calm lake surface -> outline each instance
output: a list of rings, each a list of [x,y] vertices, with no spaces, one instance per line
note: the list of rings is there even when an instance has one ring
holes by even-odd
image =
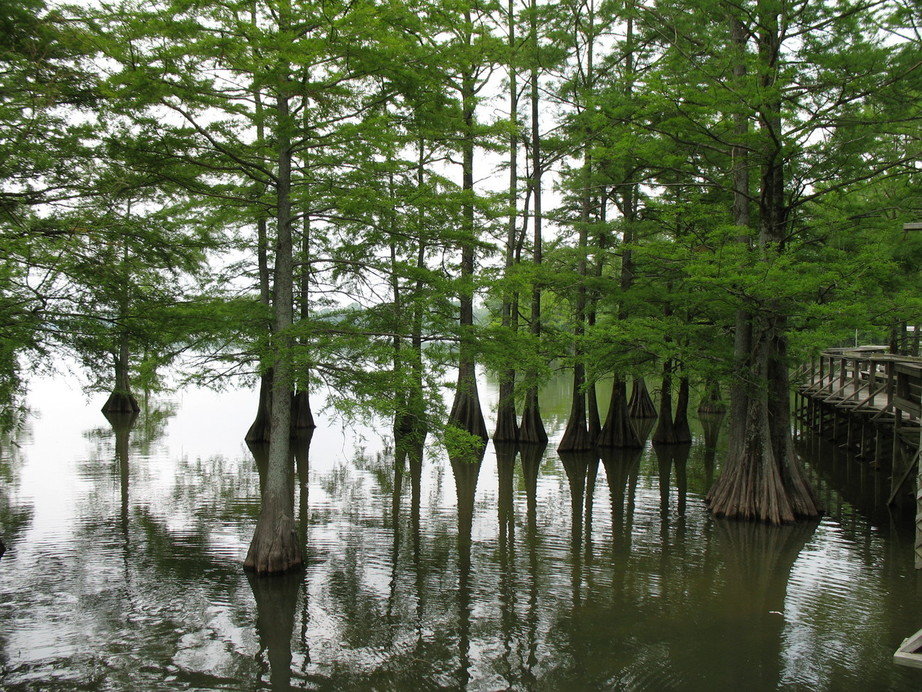
[[[912,518],[886,512],[888,479],[812,441],[802,447],[829,514],[819,522],[779,528],[712,520],[702,503],[716,458],[699,433],[691,448],[562,460],[554,451],[569,403],[569,387],[553,382],[542,402],[553,440],[541,454],[488,447],[481,465],[453,463],[430,442],[422,455],[395,456],[386,423],[349,430],[322,414],[311,443],[298,446],[296,501],[308,563],[302,574],[252,581],[240,568],[258,513],[259,480],[253,456],[242,439],[256,409],[253,391],[186,391],[142,414],[131,430],[115,430],[99,412],[105,396],[88,397],[60,382],[35,381],[26,429],[0,445],[0,533],[9,548],[0,561],[0,687],[7,689],[433,689],[721,689],[922,690],[922,672],[898,667],[890,660],[900,641],[922,627],[922,579],[912,566]],[[495,385],[480,383],[486,410],[495,402]]]

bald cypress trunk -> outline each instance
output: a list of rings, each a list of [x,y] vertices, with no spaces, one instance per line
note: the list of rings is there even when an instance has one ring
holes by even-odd
[[[267,219],[262,209],[264,186],[256,183],[254,190],[256,213],[258,279],[260,302],[267,310],[271,309],[271,290],[268,251],[269,243],[268,238]],[[259,397],[256,417],[244,437],[247,443],[269,442],[271,415],[272,371],[261,357]],[[256,124],[256,143],[263,143],[265,139],[262,96],[258,88],[253,88],[253,94]],[[255,27],[257,21],[255,4],[251,9],[251,21]],[[265,325],[266,330],[271,333],[273,324],[270,319]]]
[[[101,410],[106,414],[129,413],[136,413],[140,411],[140,406],[130,390],[130,357],[128,344],[126,336],[120,336],[120,341],[118,349],[113,358],[114,364],[114,378],[115,382],[113,390]]]
[[[510,136],[509,142],[510,154],[509,165],[508,218],[505,257],[505,274],[508,281],[513,267],[515,256],[518,183],[518,87],[516,70],[512,63],[516,43],[515,20],[515,5],[513,0],[508,1],[508,46],[510,51],[509,78]],[[514,441],[518,439],[518,424],[516,418],[514,395],[516,368],[505,368],[500,376],[496,429],[494,433],[494,441]],[[502,323],[504,330],[514,334],[518,326],[517,304],[516,297],[512,291],[504,289],[502,312]]]
[[[276,574],[301,567],[303,561],[295,527],[293,501],[290,446],[292,388],[291,341],[289,331],[293,321],[293,262],[291,196],[291,176],[292,158],[289,98],[285,91],[287,84],[282,82],[277,100],[278,133],[277,230],[273,299],[274,330],[271,423],[268,463],[260,513],[243,567],[259,574]]]
[[[450,424],[486,440],[488,435],[480,404],[476,379],[473,334],[473,287],[476,237],[473,198],[474,189],[474,125],[475,89],[472,65],[467,65],[463,74],[461,89],[463,123],[462,128],[462,188],[465,194],[462,210],[462,223],[464,234],[461,250],[461,275],[459,331],[459,362],[457,386],[449,420]],[[469,46],[472,40],[470,32],[471,18],[470,11],[466,9],[464,19],[467,30],[466,41]]]
[[[530,0],[530,40],[532,55],[530,78],[532,172],[530,183],[534,206],[533,221],[533,263],[538,274],[543,260],[542,215],[542,180],[543,166],[539,120],[538,62],[539,58],[537,32],[537,0]],[[547,443],[548,437],[541,417],[535,371],[528,374],[530,383],[526,395],[519,432],[519,441],[543,445]],[[532,336],[536,347],[540,342],[542,329],[541,320],[541,279],[539,274],[534,280],[532,288],[530,322]]]
[[[628,406],[629,414],[632,419],[653,419],[657,417],[657,410],[646,386],[644,378],[634,378],[632,387],[632,391]]]
[[[778,524],[820,515],[818,503],[801,470],[793,448],[790,427],[786,324],[781,306],[771,306],[757,314],[738,313],[735,352],[737,377],[731,394],[730,431],[728,455],[721,475],[707,496],[711,511],[718,516],[763,521]],[[784,196],[783,153],[780,148],[781,134],[781,104],[776,100],[765,104],[760,117],[762,169],[760,185],[758,250],[764,262],[783,252],[788,222]],[[762,72],[760,85],[765,93],[771,93],[775,85],[780,42],[777,11],[768,7],[760,7],[758,43]],[[748,179],[743,179],[742,170],[735,169],[735,222],[748,220]],[[738,19],[731,20],[731,38],[741,49],[745,44],[746,29]],[[738,121],[738,133],[745,133],[745,121]],[[745,76],[745,68],[737,67],[737,76]]]

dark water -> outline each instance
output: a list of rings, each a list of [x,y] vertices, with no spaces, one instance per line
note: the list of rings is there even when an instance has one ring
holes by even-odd
[[[803,453],[821,458],[811,472],[831,513],[820,522],[780,528],[713,521],[701,501],[714,472],[714,454],[701,443],[671,451],[560,459],[552,448],[517,453],[490,445],[481,464],[453,463],[435,446],[398,455],[372,424],[350,433],[323,417],[313,441],[298,448],[298,509],[309,562],[303,574],[251,581],[240,567],[258,510],[259,483],[253,456],[240,440],[252,414],[252,392],[187,392],[171,410],[158,408],[118,434],[97,411],[101,402],[41,381],[31,398],[35,413],[24,432],[0,448],[0,532],[9,549],[0,561],[0,686],[6,689],[403,688],[540,689],[921,689],[922,673],[892,665],[891,655],[902,639],[922,627],[921,580],[912,566],[912,523],[886,511],[886,481],[833,451],[805,443]]]

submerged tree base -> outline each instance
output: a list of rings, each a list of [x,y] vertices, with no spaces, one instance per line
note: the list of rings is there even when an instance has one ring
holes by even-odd
[[[549,439],[542,421],[536,392],[532,392],[527,396],[519,429],[519,442],[534,445],[546,445]]]
[[[477,393],[475,387],[459,387],[453,405],[449,418],[449,424],[476,436],[481,437],[485,442],[489,438]]]
[[[103,406],[101,410],[104,414],[128,414],[140,412],[140,407],[134,396],[129,392],[113,391]]]
[[[308,391],[299,391],[292,400],[291,426],[293,431],[298,430],[312,430],[316,427],[312,413]]]
[[[609,448],[638,448],[643,447],[643,442],[640,438],[629,415],[626,393],[626,383],[618,378],[613,385],[611,401],[605,423],[596,442],[598,446]]]
[[[303,566],[303,559],[293,517],[278,511],[268,509],[261,512],[244,564],[244,569],[259,575],[280,574],[298,569]]]
[[[712,514],[719,517],[749,521],[757,521],[777,525],[789,523],[802,519],[812,519],[822,515],[819,505],[801,470],[800,461],[785,441],[778,444],[781,452],[775,453],[767,415],[760,415],[758,404],[750,405],[745,428],[735,441],[731,438],[730,449],[723,471],[707,495],[706,501]]]
[[[629,412],[631,418],[657,418],[657,410],[647,388],[643,378],[634,378],[631,396],[628,405]]]

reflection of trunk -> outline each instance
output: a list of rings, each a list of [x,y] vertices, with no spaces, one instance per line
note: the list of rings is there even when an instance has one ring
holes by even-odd
[[[498,514],[500,533],[499,532],[500,545],[503,550],[507,549],[507,545],[512,543],[514,536],[515,517],[514,512],[514,474],[515,462],[518,451],[516,444],[494,442],[497,464],[498,486]]]
[[[780,679],[781,670],[786,590],[795,561],[816,530],[817,522],[813,521],[787,526],[766,526],[760,523],[717,521],[714,526],[720,555],[724,560],[723,571],[712,578],[715,597],[712,609],[712,627],[719,628],[723,625],[727,630],[721,640],[725,645],[720,660],[725,661],[727,679],[737,679],[739,662],[745,659],[750,670],[746,676],[753,681],[771,681],[772,686]]]
[[[599,457],[598,453],[593,453],[590,457],[587,471],[585,501],[585,557],[587,566],[591,564],[592,556],[593,505],[594,496],[598,474],[599,466]]]
[[[282,91],[277,99],[278,125],[277,232],[274,295],[273,299],[274,325],[272,403],[269,457],[262,506],[244,566],[261,574],[277,573],[300,567],[303,561],[294,523],[290,467],[291,463],[289,439],[291,426],[292,373],[290,353],[291,339],[288,333],[293,322],[293,279],[291,185],[292,150],[290,140],[291,124],[288,96]],[[287,24],[287,16],[279,19],[281,25]]]
[[[643,443],[639,438],[629,414],[626,393],[626,384],[623,378],[617,376],[613,382],[611,400],[607,417],[602,432],[597,441],[598,446],[619,448],[626,447],[642,447]]]
[[[581,600],[582,560],[583,510],[587,474],[590,462],[594,463],[598,460],[594,453],[566,452],[560,452],[560,458],[566,474],[570,491],[571,507],[571,552],[572,570],[571,577],[573,602],[577,607]]]
[[[630,417],[636,419],[657,418],[657,411],[653,401],[647,389],[644,378],[634,378],[632,391],[628,406]]]
[[[458,518],[458,535],[457,539],[458,551],[458,637],[459,661],[458,682],[461,689],[465,688],[470,680],[470,647],[471,603],[470,575],[471,569],[472,529],[476,490],[476,486],[485,448],[481,447],[480,456],[474,460],[465,459],[450,459],[456,486],[456,491]]]
[[[531,332],[536,349],[540,346],[541,330],[541,286],[540,267],[542,263],[542,182],[543,165],[539,121],[539,93],[538,74],[539,60],[536,0],[530,0],[529,17],[529,39],[532,63],[530,77],[532,172],[530,183],[532,197],[534,201],[533,226],[533,262],[536,272],[533,282],[531,301]],[[548,437],[541,418],[535,372],[528,373],[529,386],[526,395],[518,438],[522,442],[543,445],[547,443]]]
[[[474,188],[474,125],[475,89],[472,65],[467,65],[462,76],[461,90],[463,129],[461,138],[462,152],[462,184],[464,199],[462,207],[461,286],[459,297],[460,307],[459,330],[459,368],[457,386],[449,420],[450,424],[486,440],[488,436],[480,404],[476,381],[473,333],[473,290],[476,237],[473,200]],[[471,13],[466,9],[464,20],[466,45],[471,46]]]
[[[658,464],[658,480],[660,500],[660,511],[663,524],[667,524],[669,509],[669,497],[671,481],[671,475],[674,458],[674,446],[670,444],[659,444],[654,442],[653,448]]]
[[[594,453],[574,453],[562,452],[560,457],[569,485],[571,501],[571,545],[574,556],[579,554],[582,540],[583,522],[582,515],[586,481],[589,464],[597,459]]]
[[[292,659],[291,642],[299,590],[302,582],[301,574],[289,574],[273,579],[261,579],[251,574],[248,579],[256,602],[256,629],[260,644],[260,654],[258,660],[269,660],[269,688],[274,689],[289,689],[291,681],[291,667]]]
[[[665,444],[674,444],[678,442],[676,438],[672,413],[672,374],[673,362],[670,358],[664,362],[663,367],[662,386],[658,422],[652,438],[654,443]]]
[[[642,455],[642,449],[633,448],[629,449],[601,449],[602,462],[605,469],[609,489],[612,518],[612,537],[616,554],[623,554],[629,551],[630,543],[630,528],[631,518],[628,513],[631,509],[627,500],[627,491],[631,491],[630,480],[633,476],[636,480],[636,470],[639,466]]]
[[[678,494],[678,499],[677,506],[679,517],[684,517],[686,507],[688,486],[687,477],[687,463],[690,455],[691,445],[687,443],[674,445],[672,452],[676,478],[676,486]]]
[[[526,519],[529,538],[535,538],[537,530],[537,481],[543,457],[547,444],[539,444],[529,443],[520,445],[522,467],[526,498]]]
[[[699,420],[702,426],[704,441],[704,455],[705,487],[710,488],[713,480],[713,475],[717,448],[720,430],[723,422],[724,414],[699,414]]]
[[[294,433],[291,442],[294,452],[295,466],[299,489],[299,510],[300,532],[299,537],[302,549],[306,549],[307,543],[308,511],[309,467],[309,451],[314,429],[311,428]]]
[[[421,502],[421,487],[422,467],[425,439],[425,435],[408,441],[407,450],[411,483],[410,525],[413,538],[414,554],[414,561],[418,566],[420,554],[420,524]]]
[[[104,415],[112,427],[115,437],[115,454],[119,469],[121,500],[121,514],[122,530],[127,541],[129,493],[129,454],[130,432],[138,417],[138,412],[119,413],[107,412]]]
[[[136,413],[140,411],[140,407],[130,390],[130,361],[128,343],[124,336],[120,336],[118,352],[114,356],[114,372],[115,378],[114,387],[112,392],[102,408],[102,413]]]

